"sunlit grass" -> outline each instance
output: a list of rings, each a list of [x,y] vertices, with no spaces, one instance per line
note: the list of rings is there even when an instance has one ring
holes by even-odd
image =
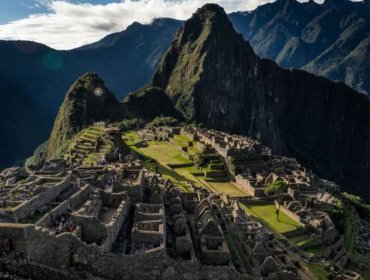
[[[276,208],[273,204],[259,205],[250,205],[242,204],[242,207],[248,212],[269,224],[270,227],[276,231],[281,234],[292,231],[296,230],[302,227],[302,225],[291,218],[285,214],[281,210],[277,216],[276,212]]]

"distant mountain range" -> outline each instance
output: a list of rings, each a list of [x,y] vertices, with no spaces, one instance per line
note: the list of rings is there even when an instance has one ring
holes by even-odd
[[[128,95],[122,103],[118,102],[104,83],[96,74],[90,73],[77,80],[68,93],[59,112],[49,143],[47,154],[50,158],[81,128],[94,121],[110,119],[115,120],[134,117],[148,119],[158,116],[171,116],[191,122],[201,123],[206,127],[233,133],[247,135],[260,140],[278,154],[294,157],[319,175],[335,181],[347,189],[369,200],[368,183],[370,179],[370,102],[365,95],[357,92],[345,84],[314,75],[302,70],[283,69],[271,60],[258,57],[248,42],[234,30],[233,26],[223,9],[215,4],[208,4],[200,9],[180,28],[158,67],[150,83],[138,91]],[[103,89],[96,96],[95,88]]]
[[[47,139],[58,109],[70,84],[78,77],[89,71],[97,72],[119,99],[149,82],[161,58],[182,22],[171,19],[157,19],[152,24],[146,25],[134,23],[122,32],[112,34],[95,43],[70,51],[56,51],[44,45],[32,42],[0,41],[0,90],[2,98],[0,110],[0,130],[8,132],[9,137],[0,139],[0,168],[13,163],[30,155],[36,146]],[[274,60],[284,67],[302,68],[315,74],[322,75],[334,80],[340,80],[365,93],[370,92],[370,66],[369,62],[370,46],[369,26],[370,10],[369,1],[358,3],[341,0],[328,0],[323,6],[312,2],[302,4],[293,0],[279,0],[275,3],[263,5],[251,12],[230,13],[229,17],[234,26],[250,43],[257,54]],[[16,135],[22,130],[22,138]]]

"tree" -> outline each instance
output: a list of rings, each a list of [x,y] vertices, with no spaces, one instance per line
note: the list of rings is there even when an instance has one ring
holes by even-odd
[[[288,184],[285,181],[281,180],[277,180],[265,188],[264,193],[268,196],[273,195],[277,195],[275,196],[280,197],[282,196],[284,192],[286,192],[288,188]]]

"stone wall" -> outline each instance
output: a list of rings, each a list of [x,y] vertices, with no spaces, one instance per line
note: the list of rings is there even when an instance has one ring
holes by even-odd
[[[203,248],[202,251],[202,261],[204,264],[221,265],[223,266],[228,264],[230,261],[230,254],[228,251],[214,250],[208,250],[205,248]]]
[[[114,193],[110,193],[102,191],[100,193],[101,196],[100,197],[104,206],[113,207],[119,207],[123,199],[126,200],[127,198],[127,194],[126,192]]]
[[[174,265],[174,261],[168,258],[166,254],[166,250],[163,248],[154,249],[145,253],[127,255],[107,253],[102,253],[97,250],[88,250],[82,247],[77,253],[78,257],[77,257],[80,261],[83,269],[87,269],[95,275],[111,279],[158,279],[161,272],[163,270],[167,267]]]
[[[108,251],[110,250],[112,245],[115,241],[124,222],[128,215],[130,206],[130,200],[129,198],[126,200],[122,201],[113,217],[111,222],[107,225],[107,235],[102,246],[101,250],[104,251]]]
[[[15,260],[10,259],[0,258],[0,272],[7,273],[13,276],[22,277],[22,279],[53,280],[63,280],[67,279],[72,280],[78,280],[82,278],[74,274],[67,271],[63,271],[59,270],[37,263],[32,262],[28,260],[24,259],[20,262]],[[11,277],[3,278],[0,276],[1,279],[19,279],[21,278]]]
[[[16,251],[25,255],[27,254],[27,232],[30,226],[31,225],[22,224],[0,223],[0,240],[11,240],[12,246]]]
[[[49,212],[40,220],[35,224],[42,227],[50,227],[53,219],[58,215],[65,213],[68,208],[75,209],[79,208],[89,197],[91,190],[90,185],[87,185],[84,187],[76,193],[66,200],[61,203],[55,208]]]
[[[259,186],[258,188],[251,185],[249,179],[243,177],[243,175],[238,174],[240,175],[235,176],[236,184],[241,190],[249,192],[253,197],[263,197],[265,196],[264,192],[264,188],[262,187],[260,188]]]
[[[301,217],[291,211],[284,206],[282,205],[279,206],[279,204],[276,200],[275,203],[275,207],[288,216],[297,222],[302,223],[300,224],[304,225],[302,220]]]
[[[74,225],[82,227],[81,228],[81,237],[83,241],[89,244],[95,243],[99,246],[102,245],[104,240],[107,236],[107,226],[96,218],[95,217],[79,215],[72,214],[71,216],[71,220]]]
[[[35,226],[28,229],[27,234],[27,259],[37,262],[41,263],[48,266],[60,269],[69,267],[71,264],[72,253],[80,247],[89,247],[84,243],[76,236],[72,233],[64,233],[57,235],[45,228]]]
[[[88,245],[84,243],[72,233],[64,233],[57,235],[53,234],[45,228],[29,225],[22,225],[20,226],[12,224],[7,225],[1,223],[0,228],[4,238],[8,238],[12,235],[16,241],[27,240],[27,244],[23,249],[25,260],[21,262],[12,262],[8,265],[3,266],[2,258],[0,264],[4,270],[10,270],[18,275],[26,275],[31,278],[43,280],[50,279],[62,280],[67,279],[77,280],[78,279],[86,279],[86,275],[108,279],[119,279],[126,280],[133,279],[150,280],[159,279],[169,280],[176,279],[180,280],[191,279],[197,280],[226,279],[248,279],[248,277],[240,274],[232,267],[202,266],[195,259],[187,261],[183,260],[179,262],[168,257],[165,248],[158,248],[146,251],[145,253],[139,253],[128,255],[118,254],[103,252],[100,247],[94,244]],[[74,266],[74,270],[69,269]]]
[[[111,220],[107,225],[94,217],[72,214],[71,219],[73,224],[81,227],[81,236],[83,241],[89,244],[95,243],[100,246],[102,251],[108,251],[115,240],[124,221],[127,217],[130,204],[130,200],[123,200],[118,207]]]
[[[52,201],[65,189],[71,184],[71,176],[67,175],[61,182],[57,183],[51,187],[47,190],[41,193],[29,200],[22,203],[13,209],[11,211],[14,216],[18,219],[22,219],[36,212],[39,208],[48,203]]]

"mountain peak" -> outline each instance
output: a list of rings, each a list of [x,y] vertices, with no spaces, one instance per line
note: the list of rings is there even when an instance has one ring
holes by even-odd
[[[179,30],[175,38],[160,65],[152,80],[152,86],[163,88],[166,92],[173,100],[178,111],[182,112],[185,118],[191,119],[198,113],[197,104],[194,103],[194,96],[200,94],[199,90],[208,83],[211,83],[205,91],[212,91],[214,84],[210,81],[215,80],[222,81],[226,79],[230,76],[229,70],[240,70],[240,67],[249,68],[246,64],[249,60],[256,57],[248,42],[246,42],[240,34],[236,33],[223,8],[214,4],[206,4],[195,12],[190,19],[186,21],[183,28]],[[242,80],[244,77],[238,76]],[[203,71],[207,68],[207,72]]]
[[[58,157],[58,156],[66,142],[70,139],[79,131],[86,126],[95,122],[108,120],[113,121],[120,118],[122,115],[122,109],[120,104],[113,94],[105,85],[104,81],[94,72],[88,72],[76,80],[67,93],[63,103],[59,111],[50,137],[46,154],[47,159]]]

